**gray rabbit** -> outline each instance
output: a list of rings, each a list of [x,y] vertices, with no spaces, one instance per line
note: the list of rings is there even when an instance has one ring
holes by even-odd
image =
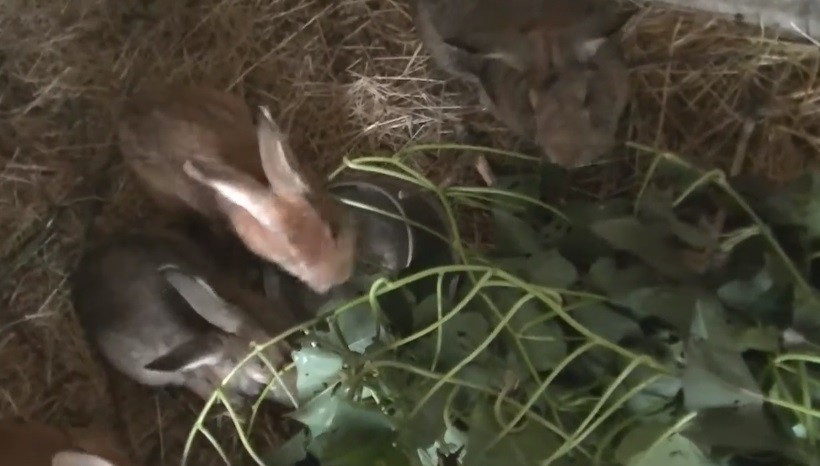
[[[87,336],[111,365],[137,382],[151,386],[182,385],[207,400],[223,380],[252,349],[252,343],[263,344],[293,323],[293,318],[284,304],[271,311],[271,302],[263,297],[245,291],[220,275],[204,253],[191,243],[171,234],[141,232],[116,235],[85,251],[72,277],[72,303]],[[242,366],[226,384],[224,391],[232,405],[257,395],[272,381],[276,380],[268,393],[269,398],[282,403],[292,403],[291,395],[295,393],[295,371],[291,370],[276,377],[261,358],[255,357]],[[262,353],[273,367],[280,368],[289,358],[287,343],[267,347]]]
[[[606,152],[615,144],[614,133],[629,96],[628,71],[621,57],[615,32],[622,19],[608,3],[594,0],[416,0],[414,18],[419,35],[438,66],[453,75],[472,83],[477,87],[482,104],[514,132],[537,143],[552,162],[570,168],[587,164]]]

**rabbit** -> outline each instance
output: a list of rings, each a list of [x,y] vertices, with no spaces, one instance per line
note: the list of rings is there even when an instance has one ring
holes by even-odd
[[[497,0],[482,0],[465,4],[463,0],[417,0],[414,18],[422,40],[436,63],[446,71],[477,86],[481,103],[516,134],[537,143],[550,161],[564,167],[571,168],[588,164],[614,146],[614,134],[628,97],[628,71],[623,63],[613,34],[621,19],[606,5],[589,1],[545,0],[514,0],[515,5]]]
[[[85,250],[71,278],[71,298],[75,311],[86,334],[108,363],[135,381],[150,386],[183,386],[207,400],[224,379],[251,350],[251,343],[262,344],[294,324],[294,317],[285,304],[280,304],[274,313],[269,312],[270,302],[266,298],[240,289],[219,274],[204,252],[182,238],[168,232],[132,232],[112,235]],[[266,385],[275,380],[267,396],[277,402],[295,404],[295,375],[293,370],[275,376],[259,358],[251,358],[226,384],[223,390],[230,403],[243,406],[243,400],[258,395]],[[267,348],[262,352],[271,365],[278,368],[289,359],[289,345],[284,342]]]
[[[453,239],[450,224],[439,199],[427,190],[407,181],[381,174],[367,173],[345,174],[328,186],[329,191],[342,200],[355,216],[360,240],[358,254],[361,276],[374,272],[399,280],[429,269],[453,264],[459,262],[451,246]],[[315,318],[320,310],[328,310],[327,304],[345,302],[367,293],[362,281],[353,280],[337,287],[322,296],[317,294],[284,273],[273,276],[266,290],[272,296],[285,295],[293,309],[305,319]],[[384,294],[378,298],[383,313],[396,335],[410,335],[412,327],[412,307],[408,307],[408,297],[413,296],[410,301],[420,300],[437,292],[439,277],[433,276],[411,281],[400,290]],[[442,285],[448,299],[454,299],[462,276],[456,272],[443,277]],[[373,212],[370,208],[385,212]]]
[[[497,59],[520,71],[526,71],[533,60],[538,45],[527,40],[527,32],[534,30],[549,31],[555,40],[565,43],[608,34],[620,23],[620,18],[612,7],[611,2],[598,0],[415,0],[413,15],[415,26],[422,41],[436,63],[443,69],[451,74],[467,80],[477,82],[474,58]]]
[[[99,431],[75,428],[63,429],[37,422],[20,422],[8,420],[0,420],[0,464],[19,466],[136,466],[126,456],[121,453],[108,436]]]
[[[243,100],[228,93],[201,86],[172,85],[143,92],[135,96],[126,104],[118,130],[119,147],[125,163],[156,201],[166,208],[180,212],[193,212],[231,228],[250,251],[267,261],[277,264],[319,293],[348,280],[353,268],[356,236],[351,217],[325,190],[317,177],[299,164],[267,108],[261,106],[256,127],[250,110]]]
[[[615,145],[615,135],[621,115],[628,102],[629,90],[629,71],[620,58],[618,46],[613,38],[603,39],[587,40],[582,46],[586,50],[576,54],[583,62],[573,61],[559,64],[560,70],[558,74],[550,75],[545,66],[534,74],[534,83],[527,92],[527,99],[533,112],[535,130],[534,141],[546,151],[552,162],[564,167],[572,168],[588,165]]]

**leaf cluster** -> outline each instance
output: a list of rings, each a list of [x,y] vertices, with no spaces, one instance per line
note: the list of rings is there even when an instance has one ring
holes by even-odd
[[[672,465],[703,466],[761,464],[818,465],[820,434],[820,303],[814,259],[820,228],[820,175],[811,174],[783,188],[727,180],[718,172],[703,173],[667,155],[636,195],[603,200],[565,196],[561,174],[548,166],[500,176],[494,188],[451,187],[441,191],[394,158],[348,162],[348,167],[411,180],[438,196],[453,228],[454,264],[392,277],[381,274],[356,277],[361,297],[349,302],[328,302],[320,313],[321,325],[313,327],[294,354],[301,405],[292,415],[305,429],[265,458],[265,465],[293,465],[309,453],[325,465],[433,466],[447,464],[484,465]],[[479,252],[462,243],[453,214],[462,207],[483,209],[492,221],[493,249]],[[455,275],[460,279],[454,293],[448,285]],[[411,287],[422,280],[430,286]]]

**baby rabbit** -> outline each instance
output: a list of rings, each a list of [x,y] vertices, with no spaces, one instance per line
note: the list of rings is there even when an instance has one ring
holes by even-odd
[[[587,164],[611,148],[617,124],[628,98],[628,74],[613,35],[619,20],[609,4],[588,0],[470,0],[417,0],[414,18],[421,38],[436,63],[446,71],[478,86],[481,103],[514,132],[537,143],[552,162],[570,168]]]
[[[87,429],[61,429],[48,425],[35,422],[17,422],[3,419],[0,423],[0,464],[11,466],[131,466],[135,465],[121,454],[109,439],[100,432]]]
[[[320,293],[347,280],[353,272],[355,232],[348,214],[326,191],[315,175],[301,167],[291,152],[285,137],[266,108],[262,107],[255,128],[250,110],[242,100],[230,94],[200,86],[170,86],[136,95],[127,105],[118,131],[120,148],[125,162],[156,200],[166,207],[195,212],[232,228],[250,250],[262,258],[277,264]]]
[[[415,0],[413,13],[415,25],[419,35],[435,62],[446,71],[467,80],[475,80],[475,70],[459,56],[452,53],[454,49],[487,59],[498,59],[523,72],[534,59],[533,55],[538,45],[526,40],[527,31],[538,30],[549,31],[555,39],[565,43],[578,42],[584,39],[604,35],[612,31],[619,20],[609,0]]]
[[[71,297],[75,310],[88,337],[112,366],[136,381],[149,386],[182,385],[207,400],[223,380],[252,349],[251,343],[262,344],[294,324],[289,311],[282,306],[275,313],[265,312],[270,305],[266,299],[240,291],[218,274],[202,250],[176,236],[156,233],[131,233],[112,236],[85,252],[72,276]],[[267,384],[276,379],[267,396],[276,401],[287,404],[295,391],[295,370],[276,376],[262,360],[254,358],[243,365],[226,384],[224,391],[230,402],[239,404],[247,397],[258,395]],[[267,348],[262,353],[271,365],[278,368],[289,359],[289,347],[285,342]]]
[[[582,43],[569,62],[557,61],[558,71],[551,74],[547,64],[536,64],[527,96],[535,123],[534,141],[544,149],[554,163],[569,168],[587,165],[614,146],[619,119],[628,101],[629,89],[628,70],[622,61],[615,38],[588,40]]]

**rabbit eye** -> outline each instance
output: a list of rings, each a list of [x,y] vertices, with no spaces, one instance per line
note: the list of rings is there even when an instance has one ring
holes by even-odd
[[[337,239],[340,231],[341,230],[339,222],[335,220],[330,220],[328,223],[329,231],[331,236],[333,240]]]

